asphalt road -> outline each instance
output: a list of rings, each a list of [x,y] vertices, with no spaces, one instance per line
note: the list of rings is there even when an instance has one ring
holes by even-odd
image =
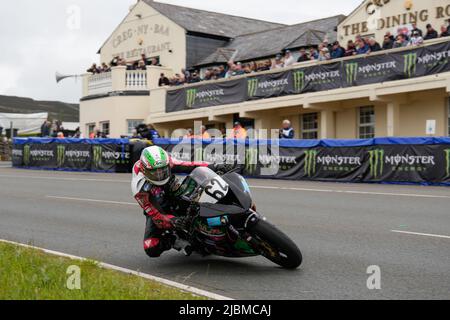
[[[144,217],[130,195],[129,175],[122,175],[14,170],[0,166],[0,238],[34,245],[75,255],[82,256],[160,276],[234,298],[249,299],[450,299],[450,189],[429,187],[337,184],[256,180],[250,181],[258,210],[288,234],[300,247],[304,255],[304,263],[298,271],[286,271],[260,257],[247,259],[233,260],[215,257],[185,257],[176,252],[171,252],[156,260],[148,259],[142,249]],[[367,285],[367,268],[373,264],[381,268],[381,290],[368,290]]]

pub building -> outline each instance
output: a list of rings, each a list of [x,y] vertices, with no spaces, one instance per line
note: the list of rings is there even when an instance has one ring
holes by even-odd
[[[283,120],[290,119],[298,139],[351,139],[381,137],[434,136],[450,136],[449,110],[450,76],[450,37],[427,40],[422,46],[401,48],[321,62],[311,61],[295,64],[285,68],[176,86],[159,86],[160,75],[171,78],[185,70],[198,73],[203,77],[209,69],[227,65],[228,61],[260,65],[289,50],[296,62],[301,48],[317,47],[326,40],[330,44],[338,41],[345,48],[349,40],[355,40],[356,36],[372,37],[381,44],[387,31],[395,36],[400,28],[411,30],[414,23],[425,35],[426,25],[431,24],[438,33],[450,18],[450,5],[447,0],[365,0],[349,16],[340,15],[291,25],[287,25],[166,4],[148,0],[139,0],[132,6],[122,22],[99,49],[99,63],[120,59],[128,64],[113,67],[109,73],[84,74],[80,113],[81,131],[86,138],[96,129],[113,138],[131,135],[136,126],[143,123],[153,125],[162,136],[169,137],[178,129],[194,128],[194,121],[200,121],[208,128],[231,129],[235,121],[240,121],[245,127],[257,129],[279,129]],[[129,66],[141,59],[144,53],[147,63],[146,70],[135,70]]]

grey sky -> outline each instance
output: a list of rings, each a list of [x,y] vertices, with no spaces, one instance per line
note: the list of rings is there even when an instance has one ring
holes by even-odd
[[[70,79],[64,81],[58,85],[55,84],[54,75],[55,71],[67,74],[78,74],[84,72],[90,64],[98,59],[96,53],[101,45],[124,17],[135,0],[19,0],[2,3],[0,14],[0,38],[1,42],[0,61],[0,94],[22,96],[42,100],[57,100],[69,102],[78,102],[81,91],[81,83]],[[322,0],[316,2],[307,0],[285,0],[276,2],[265,0],[216,0],[212,1],[198,0],[159,0],[162,2],[283,23],[292,24],[339,14],[349,14],[362,0],[348,0],[344,1]],[[80,28],[71,28],[70,13],[80,8]]]

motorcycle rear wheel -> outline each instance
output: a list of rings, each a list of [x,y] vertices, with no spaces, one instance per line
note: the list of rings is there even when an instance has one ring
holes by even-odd
[[[271,261],[286,269],[297,269],[302,264],[302,256],[301,252],[295,243],[290,238],[277,228],[275,226],[264,220],[260,220],[252,227],[251,232],[252,235],[259,239],[259,250],[262,251],[262,255]]]

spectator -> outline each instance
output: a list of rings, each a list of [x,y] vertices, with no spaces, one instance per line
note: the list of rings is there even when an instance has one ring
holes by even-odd
[[[49,137],[50,135],[51,127],[51,123],[50,121],[46,121],[42,124],[41,129],[41,137]]]
[[[110,63],[111,67],[116,67],[118,66],[120,61],[120,57],[118,56],[116,56]]]
[[[271,60],[267,60],[257,68],[257,71],[260,72],[266,71],[270,70],[272,65],[272,61]]]
[[[157,66],[159,67],[163,66],[159,63],[157,58],[152,58],[151,60],[151,64],[149,65],[153,66]]]
[[[345,54],[346,57],[355,55],[356,53],[356,48],[355,43],[351,40],[349,40],[347,44],[347,48]]]
[[[170,80],[166,77],[164,73],[161,73],[159,81],[159,85],[160,87],[165,86],[169,86],[170,84]]]
[[[218,68],[217,77],[220,78],[225,78],[226,74],[226,71],[224,66],[222,65],[221,64]]]
[[[193,130],[191,129],[187,129],[187,131],[185,135],[182,137],[185,139],[192,139],[194,137],[193,132]]]
[[[191,77],[191,73],[185,69],[183,69],[181,70],[181,74],[182,74],[184,78],[184,82],[187,83],[189,83]]]
[[[397,31],[397,36],[399,35],[403,35],[405,39],[408,43],[409,40],[409,36],[408,35],[409,31],[408,28],[398,28]]]
[[[160,134],[159,133],[155,128],[153,125],[150,124],[147,126],[149,135],[148,138],[149,140],[153,141],[160,138]]]
[[[382,49],[380,45],[375,39],[376,38],[370,38],[368,42],[369,46],[369,51],[370,53],[375,52],[381,51]]]
[[[201,129],[201,136],[200,138],[204,140],[210,140],[211,138],[210,134],[207,131],[205,126],[202,126]]]
[[[294,64],[295,62],[295,60],[290,50],[288,50],[285,52],[284,63],[284,67],[288,67]]]
[[[146,66],[151,64],[151,63],[147,58],[145,53],[141,54],[141,60],[144,61],[144,62]]]
[[[394,43],[393,48],[399,48],[406,47],[408,44],[408,42],[403,34],[399,34],[397,37],[395,42]]]
[[[280,139],[294,139],[295,135],[295,133],[294,129],[293,129],[290,121],[288,120],[284,120],[283,123],[282,128],[280,131]]]
[[[446,37],[450,36],[450,33],[447,26],[443,25],[441,28],[441,32],[440,37]]]
[[[275,58],[272,62],[272,65],[271,69],[280,69],[284,67],[284,63],[281,54],[277,54]]]
[[[418,31],[414,31],[409,42],[409,45],[412,46],[418,46],[423,44],[424,40]]]
[[[111,69],[106,63],[102,63],[101,70],[101,72],[110,72],[111,70]]]
[[[247,132],[245,128],[243,128],[240,122],[235,122],[234,125],[234,127],[231,132],[231,136],[228,138],[235,139],[246,139],[247,137]]]
[[[389,50],[393,48],[394,42],[394,41],[390,33],[387,33],[384,37],[384,39],[382,49],[385,50]]]
[[[413,33],[418,32],[420,37],[423,37],[423,32],[422,30],[418,28],[416,23],[413,23],[412,26],[411,34],[415,34]]]
[[[100,73],[100,71],[96,64],[94,62],[91,67],[86,71],[89,73],[96,74]]]
[[[424,40],[429,40],[438,38],[438,34],[436,30],[433,28],[431,24],[427,24],[426,28],[427,30],[427,32],[424,38]]]
[[[189,83],[197,83],[201,81],[201,79],[198,73],[199,72],[194,72],[192,75],[191,79],[190,79]]]
[[[345,56],[345,52],[346,52],[344,48],[339,45],[341,44],[337,41],[335,42],[334,42],[332,47],[331,56],[332,59],[336,59],[341,58]]]
[[[450,35],[450,19],[448,19],[447,22],[448,26],[447,27],[447,31]]]
[[[137,65],[135,69],[138,70],[146,70],[146,65],[145,60],[139,60]]]
[[[356,45],[356,54],[359,55],[366,54],[369,52],[370,48],[368,44],[361,38],[357,40]]]
[[[298,63],[307,62],[305,61],[310,61],[310,58],[309,58],[305,48],[301,48],[303,49],[300,49],[300,55],[297,61]]]
[[[326,47],[322,47],[319,53],[318,61],[326,61],[331,59],[331,54],[330,56],[329,49]]]
[[[130,139],[141,139],[141,137],[138,133],[137,129],[133,129],[132,132],[131,137],[130,135]]]
[[[313,47],[311,47],[310,50],[310,60],[318,60],[319,56],[319,53],[317,49]]]
[[[58,132],[57,134],[57,138],[60,139],[64,139],[65,137],[63,132]]]

